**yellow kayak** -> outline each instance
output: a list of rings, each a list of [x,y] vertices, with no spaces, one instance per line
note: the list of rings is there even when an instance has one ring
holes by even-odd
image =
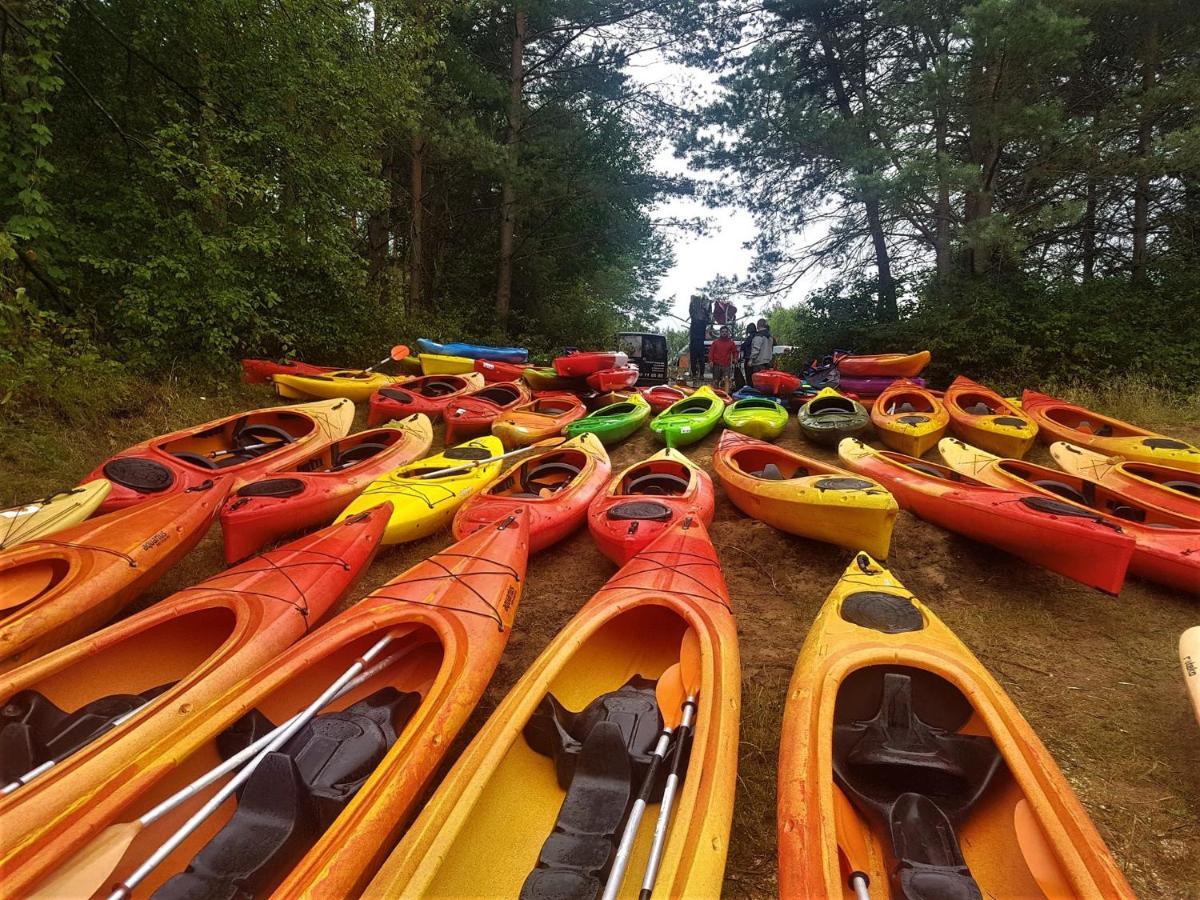
[[[406,543],[426,537],[449,525],[459,507],[468,499],[489,485],[499,474],[503,462],[493,461],[435,478],[421,478],[422,475],[499,456],[505,451],[499,438],[488,435],[454,446],[440,453],[400,467],[374,481],[345,508],[336,521],[341,521],[385,501],[391,501],[392,511],[382,542],[386,544]]]
[[[418,357],[423,375],[467,374],[475,371],[475,360],[471,358],[445,355],[421,353]]]
[[[91,516],[108,495],[112,485],[107,479],[96,479],[80,485],[16,507],[0,510],[0,550],[5,550],[34,539],[41,538],[80,523]]]
[[[365,403],[374,391],[409,380],[411,376],[395,376],[374,372],[347,369],[320,375],[298,375],[282,374],[271,376],[277,393],[282,398],[306,399],[310,398],[327,399],[345,398],[357,403]]]

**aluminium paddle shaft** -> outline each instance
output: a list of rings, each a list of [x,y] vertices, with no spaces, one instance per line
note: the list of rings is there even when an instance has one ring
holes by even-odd
[[[638,900],[649,900],[653,892],[665,847],[674,799],[681,779],[681,772],[686,740],[695,716],[697,701],[697,696],[693,694],[686,699],[683,708],[683,718],[677,734],[675,754],[660,805],[660,812],[655,828],[652,846]]]

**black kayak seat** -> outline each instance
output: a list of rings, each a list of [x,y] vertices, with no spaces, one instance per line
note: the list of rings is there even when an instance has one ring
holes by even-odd
[[[786,480],[778,466],[773,463],[768,463],[758,472],[754,473],[756,477],[766,480]]]

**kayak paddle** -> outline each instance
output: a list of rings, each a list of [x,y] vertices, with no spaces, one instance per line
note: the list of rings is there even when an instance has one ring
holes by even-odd
[[[74,749],[66,754],[44,762],[27,772],[21,775],[0,789],[0,796],[7,795],[28,784],[73,754]],[[132,717],[146,705],[141,703],[140,705],[111,720],[92,736],[93,739],[119,726]]]
[[[489,463],[506,459],[530,451],[551,449],[564,443],[570,439],[569,437],[548,439],[544,441],[523,447],[492,457],[472,461],[459,465],[429,472],[417,476],[418,479],[430,479],[442,477],[451,474],[472,469]],[[547,446],[549,441],[558,440],[557,444]]]
[[[684,687],[680,672],[680,665],[676,663],[663,672],[657,682],[655,691],[658,705],[664,721],[664,726],[652,754],[652,758],[640,791],[630,812],[601,900],[615,900],[622,884],[625,872],[632,854],[633,846],[659,770],[666,755],[672,733],[679,724],[680,710],[685,698]]]
[[[263,757],[284,744],[324,706],[367,681],[397,661],[405,652],[393,654],[365,671],[355,671],[363,662],[372,659],[392,641],[404,633],[399,629],[394,630],[370,649],[309,706],[167,798],[136,820],[109,826],[61,868],[32,895],[31,899],[46,900],[53,898],[91,896],[108,881],[131,845],[142,831],[251,758],[257,757],[219,792],[220,801],[215,797],[162,845],[130,878],[116,888],[112,897],[125,897],[230,795],[222,793],[232,785],[231,793],[246,780]],[[281,742],[276,740],[286,733]]]
[[[369,373],[391,361],[400,361],[408,357],[410,353],[409,347],[402,345],[397,345],[392,347],[388,356],[364,370],[365,372]]]
[[[683,639],[679,667],[682,691],[684,695],[682,720],[677,732],[675,753],[660,805],[660,812],[655,828],[653,841],[638,900],[649,900],[654,888],[665,847],[674,799],[681,779],[684,745],[694,721],[702,674],[699,636],[695,630],[689,628]]]
[[[842,790],[833,784],[834,800],[835,828],[839,847],[850,870],[848,881],[858,900],[869,900],[869,878],[865,871],[868,866],[869,853],[861,829],[856,823],[857,815],[851,803]]]

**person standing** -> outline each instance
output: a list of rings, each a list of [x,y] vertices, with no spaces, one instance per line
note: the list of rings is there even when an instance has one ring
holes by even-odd
[[[770,332],[769,325],[766,319],[760,318],[756,325],[756,333],[752,342],[749,374],[773,367],[774,358],[774,339]]]
[[[705,341],[711,317],[711,304],[703,294],[694,294],[691,298],[689,306],[690,331],[689,338],[689,376],[694,386],[699,386],[703,380],[705,367]]]
[[[728,391],[731,374],[739,353],[738,345],[732,341],[729,327],[722,326],[719,331],[719,338],[713,342],[708,351],[708,356],[712,366],[713,386]]]
[[[753,341],[757,333],[755,324],[751,322],[746,325],[746,333],[740,347],[740,358],[736,367],[735,390],[751,384],[750,360],[752,355]]]

